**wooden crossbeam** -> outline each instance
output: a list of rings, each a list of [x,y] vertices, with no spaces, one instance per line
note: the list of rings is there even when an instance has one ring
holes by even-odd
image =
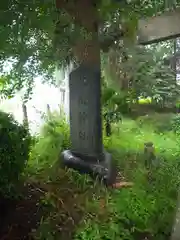
[[[178,37],[180,36],[180,8],[178,8],[174,10],[170,10],[165,12],[160,15],[154,17],[150,17],[145,19],[140,19],[138,22],[138,43],[144,45],[155,43],[165,40],[167,40]]]
[[[155,43],[166,40],[175,38],[180,36],[180,8],[175,9],[167,11],[158,15],[154,17],[149,17],[145,19],[139,19],[138,24],[137,36],[138,40],[137,43],[144,45]],[[60,9],[63,8],[72,16],[76,23],[80,24],[89,30],[94,32],[94,23],[99,23],[99,18],[95,7],[90,0],[81,0],[77,1],[73,0],[56,0],[56,7]],[[114,36],[109,40],[102,44],[100,44],[105,52],[113,42],[118,38],[122,38],[124,34],[123,35],[122,30],[115,36]],[[86,11],[83,10],[86,9]]]

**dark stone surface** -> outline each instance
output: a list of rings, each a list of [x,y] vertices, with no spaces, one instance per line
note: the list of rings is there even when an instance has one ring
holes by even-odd
[[[111,154],[110,154],[106,152],[104,154],[104,160],[100,162],[89,162],[84,159],[77,157],[69,150],[65,150],[62,154],[62,160],[63,166],[65,166],[73,169],[78,171],[82,174],[88,174],[94,179],[96,179],[100,181],[106,185],[106,186],[110,186],[115,182],[117,174],[117,170],[115,165],[114,165],[112,161]]]
[[[101,75],[99,70],[91,68],[82,65],[75,70],[71,72],[69,81],[70,95],[70,128],[71,142],[72,146],[71,150],[67,150],[62,153],[62,160],[63,166],[71,168],[78,171],[82,174],[89,174],[93,179],[97,179],[103,182],[107,186],[111,185],[115,182],[116,176],[116,169],[112,162],[111,155],[103,150],[102,139],[102,132],[101,109],[101,86],[100,79]]]
[[[100,70],[89,68],[82,65],[78,67],[78,68],[71,72],[69,81],[70,95],[70,131],[71,135],[72,151],[75,155],[84,159],[84,161],[92,160],[94,159],[95,161],[103,159],[102,148],[102,133],[101,110],[101,97]],[[86,158],[83,157],[86,156]]]

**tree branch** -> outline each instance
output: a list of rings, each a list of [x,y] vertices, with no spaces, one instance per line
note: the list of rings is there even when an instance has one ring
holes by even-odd
[[[76,24],[80,25],[86,28],[88,31],[93,32],[96,24],[97,26],[100,22],[99,16],[97,14],[97,10],[96,12],[94,1],[90,0],[56,0],[56,5],[57,9],[62,9],[62,7],[67,13],[71,15],[75,23]],[[124,36],[124,32],[118,27],[116,25],[115,29],[110,28],[106,33],[107,34],[103,33],[99,40],[100,44],[100,48],[105,52],[107,52],[108,51],[110,46],[112,45],[118,40]],[[96,4],[100,3],[97,0]]]
[[[99,22],[99,20],[96,9],[92,1],[93,0],[56,0],[56,5],[57,9],[63,9],[68,12],[67,13],[71,15],[74,21],[87,29],[88,31],[93,32],[94,30],[94,24]]]
[[[108,52],[109,49],[113,44],[124,36],[124,32],[120,30],[118,32],[114,32],[114,33],[104,38],[102,36],[102,39],[100,39],[100,47],[103,52]]]

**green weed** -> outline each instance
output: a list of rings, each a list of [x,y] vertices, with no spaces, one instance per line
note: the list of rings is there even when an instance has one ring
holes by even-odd
[[[104,144],[106,149],[112,154],[113,158],[118,164],[119,169],[127,181],[133,181],[134,187],[118,190],[108,190],[95,181],[95,183],[87,176],[79,174],[72,170],[66,170],[60,169],[60,152],[64,149],[70,147],[69,136],[69,130],[65,121],[59,118],[53,118],[53,122],[47,122],[44,127],[40,137],[38,141],[32,149],[28,172],[32,177],[34,173],[36,179],[41,179],[47,187],[47,192],[42,200],[41,204],[49,206],[49,216],[43,219],[37,232],[35,233],[36,239],[64,239],[87,240],[101,239],[110,240],[126,240],[143,239],[147,238],[155,240],[163,240],[168,238],[171,232],[180,177],[180,166],[178,158],[180,149],[178,136],[174,133],[170,131],[158,133],[154,131],[153,126],[146,124],[140,127],[139,122],[127,119],[113,127],[113,135],[109,138],[104,137]],[[161,164],[159,168],[153,170],[150,181],[147,175],[147,171],[144,166],[143,150],[144,142],[152,141],[155,146],[157,156]]]
[[[88,240],[95,239],[125,239],[143,239],[146,237],[152,239],[167,239],[171,232],[174,214],[174,210],[176,206],[176,198],[179,181],[179,167],[178,160],[179,150],[180,150],[177,137],[172,132],[162,133],[156,133],[153,130],[153,126],[145,126],[140,128],[138,123],[129,119],[125,119],[123,124],[114,129],[114,135],[109,139],[104,139],[104,143],[105,145],[119,164],[119,167],[127,179],[131,179],[134,183],[133,187],[129,189],[123,189],[110,192],[105,195],[108,203],[104,219],[94,218],[88,219],[84,224],[84,228],[81,227],[77,232],[75,239],[84,239]],[[152,182],[149,182],[146,171],[144,167],[142,155],[144,142],[152,141],[156,148],[156,153],[161,163],[161,167],[152,173]]]

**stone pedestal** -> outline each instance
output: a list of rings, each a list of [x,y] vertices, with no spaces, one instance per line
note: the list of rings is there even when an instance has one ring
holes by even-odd
[[[112,186],[114,182],[115,184],[117,174],[117,170],[115,166],[112,161],[111,154],[105,152],[103,161],[100,162],[96,161],[87,161],[86,157],[82,158],[76,156],[69,150],[65,150],[62,154],[62,160],[63,166],[76,170],[82,174],[88,174],[94,179],[96,179],[103,183],[103,184],[107,186]]]
[[[100,69],[83,65],[80,65],[78,68],[71,72],[69,81],[70,95],[70,129],[71,143],[72,145],[71,150],[67,150],[62,153],[62,157],[63,165],[77,170],[81,173],[90,174],[91,177],[96,178],[103,181],[105,185],[110,185],[114,182],[116,177],[115,168],[112,163],[111,155],[103,150],[102,137],[102,130],[101,107],[101,79]]]

